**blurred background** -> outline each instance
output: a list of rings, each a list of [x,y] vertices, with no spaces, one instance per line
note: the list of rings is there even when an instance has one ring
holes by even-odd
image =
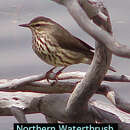
[[[74,35],[88,43],[90,45],[94,47],[94,41],[89,35],[82,31],[64,7],[57,4],[49,0],[27,0],[29,1],[23,0],[0,0],[0,18],[1,16],[0,25],[0,62],[1,60],[0,67],[0,79],[8,79],[19,78],[31,75],[44,73],[52,67],[42,61],[36,56],[32,50],[32,35],[29,29],[22,28],[17,25],[27,23],[33,18],[39,16],[43,16],[48,17],[54,20],[60,24]],[[104,0],[105,5],[107,8],[110,14],[113,27],[114,37],[121,43],[130,47],[130,15],[129,17],[130,11],[130,0],[124,0],[126,1],[118,0]],[[130,59],[126,59],[120,58],[114,55],[112,61],[112,65],[116,68],[118,73],[108,72],[110,74],[121,74],[130,75]],[[120,93],[121,97],[125,100],[130,100],[130,83],[106,83],[109,84]],[[18,121],[13,117],[0,117],[0,129],[9,130],[13,127],[13,123]],[[32,115],[27,115],[28,122],[38,122],[40,123],[45,122],[44,117],[40,114],[36,114]],[[81,64],[77,65],[73,65],[64,71],[87,71],[88,65]],[[92,98],[106,102],[109,102],[102,96],[96,95]]]

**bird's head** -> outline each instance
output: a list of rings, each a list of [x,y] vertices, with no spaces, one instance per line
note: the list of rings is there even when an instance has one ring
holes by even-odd
[[[22,24],[18,26],[30,28],[32,31],[38,31],[40,33],[41,31],[41,33],[49,30],[55,27],[56,23],[50,19],[42,16],[38,17],[37,17],[33,19],[28,23],[26,24]]]

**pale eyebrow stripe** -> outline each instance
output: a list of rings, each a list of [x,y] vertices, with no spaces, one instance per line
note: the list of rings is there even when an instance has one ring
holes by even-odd
[[[55,24],[48,22],[44,22],[43,20],[42,22],[38,22],[37,24],[41,24],[42,26],[42,24],[47,25],[55,25]],[[34,23],[34,25],[35,25],[35,24]]]

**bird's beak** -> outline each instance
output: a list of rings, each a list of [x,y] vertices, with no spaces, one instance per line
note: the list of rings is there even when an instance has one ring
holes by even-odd
[[[18,26],[25,27],[30,27],[29,24],[22,24]]]

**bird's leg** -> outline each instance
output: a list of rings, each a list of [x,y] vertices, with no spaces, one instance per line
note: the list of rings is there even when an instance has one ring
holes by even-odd
[[[59,73],[60,75],[64,69],[68,67],[66,66],[62,68],[56,73],[55,79],[57,83],[58,80]]]
[[[68,66],[64,66],[66,67],[61,68],[56,74],[54,78],[54,79],[57,81],[51,84],[57,83],[58,79],[58,75],[62,73],[62,71]],[[53,73],[53,70],[57,67],[54,67],[47,72],[45,77],[50,84],[49,78],[51,73]]]
[[[62,71],[68,66],[66,66],[62,68],[56,73],[55,77],[55,81],[51,84],[52,86],[58,82],[58,77],[60,73],[61,75]]]
[[[46,71],[46,76],[45,76],[48,82],[49,82],[49,77],[50,75],[56,67],[54,67],[51,69],[47,72]]]

